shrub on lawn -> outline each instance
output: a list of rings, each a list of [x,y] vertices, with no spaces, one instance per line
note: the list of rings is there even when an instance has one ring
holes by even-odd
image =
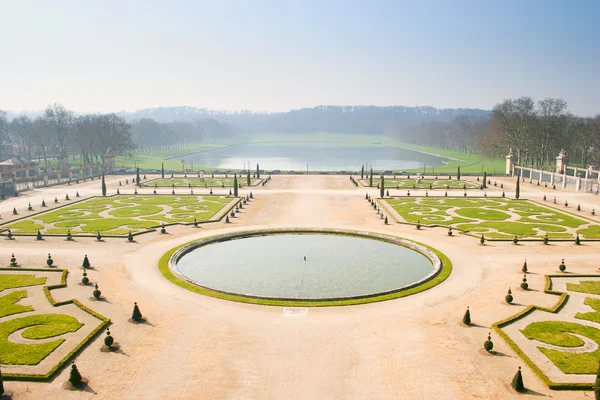
[[[521,371],[521,367],[519,365],[519,368],[513,379],[511,383],[511,385],[515,391],[521,393],[525,392],[525,388],[524,385]]]
[[[491,340],[491,333],[488,333],[488,337],[486,341],[484,342],[484,346],[483,346],[485,350],[489,352],[490,351],[493,349],[493,343]]]
[[[463,324],[467,325],[471,325],[471,317],[469,307],[467,307],[467,309],[462,319]]]

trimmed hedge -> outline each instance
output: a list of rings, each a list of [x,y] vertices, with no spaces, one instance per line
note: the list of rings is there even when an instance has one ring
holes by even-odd
[[[43,290],[47,299],[52,306],[57,307],[72,303],[84,311],[102,321],[102,323],[87,336],[61,360],[46,374],[17,374],[3,373],[3,379],[10,381],[34,381],[45,382],[49,381],[61,370],[65,367],[68,362],[84,348],[110,323],[110,319],[101,315],[90,309],[75,299],[59,302],[55,301],[51,295],[50,290],[67,287],[66,278],[68,274],[68,270],[47,269],[26,269],[24,268],[19,271],[57,272],[61,272],[61,283],[54,285],[44,286]],[[0,271],[14,271],[14,269],[6,268],[0,268]]]
[[[561,275],[555,274],[545,276],[546,282],[544,293],[560,296],[554,307],[549,308],[533,305],[529,306],[520,312],[508,318],[492,324],[492,327],[525,362],[533,371],[550,389],[557,390],[591,390],[595,387],[593,383],[559,383],[551,381],[541,370],[516,344],[501,328],[515,322],[537,310],[550,313],[558,313],[566,303],[569,297],[568,293],[555,291],[552,290],[552,278],[563,278],[567,275]],[[568,275],[569,278],[588,277],[600,277],[600,275],[588,275],[584,274],[576,275]]]

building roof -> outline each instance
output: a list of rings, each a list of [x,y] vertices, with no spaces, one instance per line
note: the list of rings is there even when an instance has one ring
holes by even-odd
[[[1,162],[0,161],[0,166],[11,166],[28,165],[32,165],[36,164],[35,162],[22,158],[18,157],[14,157],[8,159]]]

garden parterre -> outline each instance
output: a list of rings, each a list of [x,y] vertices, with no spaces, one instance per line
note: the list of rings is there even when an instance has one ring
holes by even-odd
[[[405,222],[427,225],[438,225],[447,226],[490,238],[505,239],[512,239],[515,235],[521,238],[542,238],[547,234],[549,238],[560,239],[572,239],[578,233],[585,239],[600,239],[600,226],[591,221],[552,209],[527,200],[520,200],[480,198],[405,197],[407,198],[393,198],[384,200],[394,209]]]
[[[198,222],[205,222],[210,220],[225,207],[236,199],[221,196],[165,195],[117,195],[108,197],[95,197],[49,211],[36,214],[3,225],[2,229],[11,229],[13,234],[35,234],[39,228],[42,234],[65,235],[69,230],[72,235],[91,235],[100,232],[104,235],[127,235],[129,231],[136,233],[151,229],[162,224],[192,223],[194,219]]]

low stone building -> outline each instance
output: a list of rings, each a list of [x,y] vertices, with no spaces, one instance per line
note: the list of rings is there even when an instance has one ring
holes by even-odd
[[[39,164],[33,161],[19,157],[13,157],[0,162],[0,180],[11,180],[14,178],[18,179],[29,178],[34,178],[39,176],[40,171]]]

